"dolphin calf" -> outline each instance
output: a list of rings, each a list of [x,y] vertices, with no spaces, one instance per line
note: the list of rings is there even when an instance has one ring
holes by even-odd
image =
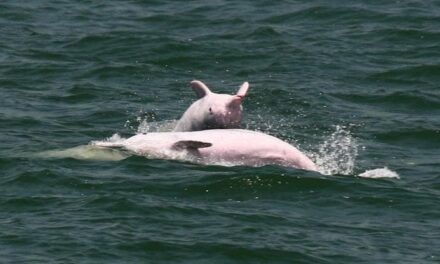
[[[177,123],[173,131],[177,132],[194,131],[209,129],[238,128],[241,121],[243,108],[242,107],[242,103],[249,89],[249,83],[245,81],[235,95],[213,93],[202,81],[195,80],[190,83],[199,99],[192,104],[184,113]]]
[[[305,170],[316,171],[317,168],[313,161],[293,146],[275,137],[259,132],[240,129],[212,129],[208,130],[189,132],[160,132],[136,135],[127,139],[122,139],[115,141],[98,141],[92,142],[92,145],[103,147],[116,148],[121,148],[133,153],[151,158],[179,160],[203,164],[238,165],[253,166],[276,165],[297,168]]]

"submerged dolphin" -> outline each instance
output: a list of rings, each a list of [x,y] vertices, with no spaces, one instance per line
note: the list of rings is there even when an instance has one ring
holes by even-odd
[[[184,113],[176,125],[174,131],[178,132],[203,130],[208,129],[233,128],[238,128],[241,121],[243,108],[241,104],[245,97],[249,88],[248,82],[244,82],[238,91],[236,95],[218,94],[210,91],[210,90],[202,81],[195,80],[191,82],[191,84],[199,99],[192,104]]]
[[[103,141],[92,142],[93,146],[108,147],[112,148],[117,147],[125,149],[136,154],[146,156],[150,158],[181,160],[204,164],[223,164],[252,166],[277,165],[302,169],[307,170],[316,171],[317,167],[307,156],[291,145],[275,137],[262,133],[248,130],[236,129],[214,129],[192,132],[167,132],[140,134],[134,136],[127,139],[122,139],[115,142]]]

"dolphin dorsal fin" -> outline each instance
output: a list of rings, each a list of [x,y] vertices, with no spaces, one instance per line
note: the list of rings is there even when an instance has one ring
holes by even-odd
[[[245,97],[247,93],[249,88],[249,84],[248,82],[244,82],[241,86],[236,95],[242,98],[244,98]]]
[[[212,146],[212,143],[198,141],[188,140],[180,140],[182,141],[177,141],[177,142],[173,144],[172,148],[177,149],[193,149],[193,150],[201,148],[206,148]]]
[[[196,93],[199,99],[211,93],[210,89],[202,82],[197,80],[192,80],[191,83],[192,88]]]

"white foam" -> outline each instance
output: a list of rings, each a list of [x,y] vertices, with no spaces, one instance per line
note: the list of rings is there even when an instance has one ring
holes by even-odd
[[[117,133],[115,133],[110,137],[103,140],[95,140],[90,142],[89,144],[90,146],[94,146],[107,145],[106,143],[121,143],[127,139],[122,137]],[[108,144],[111,145],[113,144]],[[105,144],[102,144],[103,143]]]
[[[391,170],[390,170],[386,167],[382,168],[380,168],[369,170],[368,170],[358,175],[358,177],[367,178],[377,179],[380,178],[391,178],[400,179],[400,176],[395,172]]]
[[[117,133],[114,134],[110,137],[105,140],[107,142],[120,142],[126,139],[124,138],[123,138]]]

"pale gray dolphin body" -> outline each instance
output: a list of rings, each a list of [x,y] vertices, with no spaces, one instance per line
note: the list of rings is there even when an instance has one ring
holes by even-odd
[[[163,132],[157,133],[139,134],[132,137],[114,142],[99,141],[92,143],[96,146],[114,148],[122,148],[138,155],[142,155],[151,158],[179,160],[204,164],[237,165],[252,166],[277,165],[302,169],[307,170],[316,171],[317,167],[308,157],[293,146],[275,137],[259,132],[240,129],[213,129],[208,130],[189,132]]]

